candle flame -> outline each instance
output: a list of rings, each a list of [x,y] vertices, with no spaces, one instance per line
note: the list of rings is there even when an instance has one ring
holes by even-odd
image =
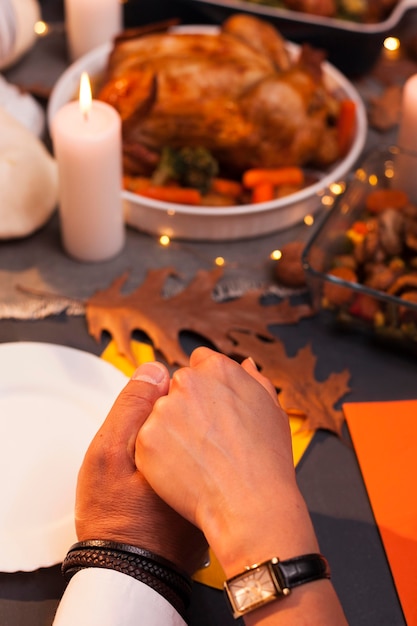
[[[83,115],[87,120],[88,114],[90,112],[92,104],[92,94],[90,82],[87,72],[83,72],[81,76],[80,82],[79,99],[80,109]]]

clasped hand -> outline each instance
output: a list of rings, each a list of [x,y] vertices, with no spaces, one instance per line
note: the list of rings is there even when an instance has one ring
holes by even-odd
[[[275,389],[249,359],[240,364],[207,348],[199,348],[191,354],[189,366],[175,371],[171,381],[164,365],[154,362],[141,365],[122,391],[89,448],[79,474],[76,507],[76,527],[79,540],[98,538],[124,542],[150,549],[192,572],[201,564],[208,543],[221,554],[226,551],[230,534],[238,541],[240,527],[249,523],[251,514],[259,516],[271,506],[271,478],[283,497],[293,501],[297,497],[288,420],[278,403]],[[242,530],[242,544],[246,536]]]

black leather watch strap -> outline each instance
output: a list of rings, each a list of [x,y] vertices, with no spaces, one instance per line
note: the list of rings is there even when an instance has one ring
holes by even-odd
[[[272,568],[280,581],[282,580],[284,587],[290,589],[296,586],[300,585],[320,579],[326,578],[330,578],[330,569],[327,560],[320,554],[308,554],[282,561],[272,562]]]

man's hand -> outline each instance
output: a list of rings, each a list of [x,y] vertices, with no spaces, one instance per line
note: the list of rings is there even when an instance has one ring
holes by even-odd
[[[105,421],[89,446],[78,477],[76,505],[76,529],[79,540],[100,539],[122,542],[148,549],[170,560],[191,573],[201,564],[207,545],[201,532],[175,512],[156,495],[135,465],[135,444],[138,432],[150,413],[156,401],[168,392],[170,383],[168,371],[160,362],[146,363],[138,368],[133,377],[119,395]],[[171,476],[167,474],[165,478],[168,490]]]

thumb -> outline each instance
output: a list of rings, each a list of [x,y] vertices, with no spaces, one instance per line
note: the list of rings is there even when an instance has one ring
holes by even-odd
[[[253,359],[249,357],[242,361],[241,365],[246,372],[248,373],[263,386],[276,403],[279,404],[277,392],[272,382],[259,371]]]
[[[155,361],[142,364],[137,368],[132,377],[118,396],[101,428],[101,436],[108,436],[114,441],[125,441],[136,434],[151,412],[154,404],[159,397],[167,394],[170,379],[168,370],[162,363]]]

